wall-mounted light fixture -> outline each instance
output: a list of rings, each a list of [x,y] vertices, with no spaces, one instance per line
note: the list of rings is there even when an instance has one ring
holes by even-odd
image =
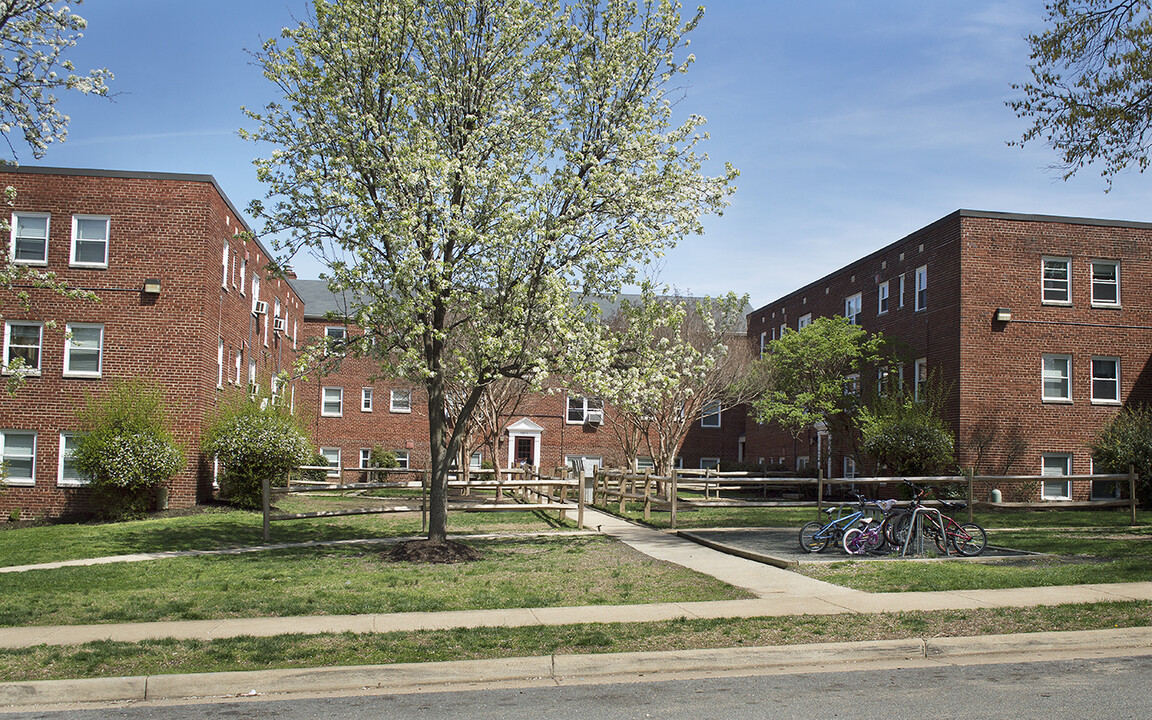
[[[151,294],[158,295],[161,291],[161,280],[157,278],[149,278],[144,281],[144,283],[142,292],[146,294]]]
[[[994,320],[998,322],[1009,322],[1012,318],[1010,308],[996,308],[994,315]]]

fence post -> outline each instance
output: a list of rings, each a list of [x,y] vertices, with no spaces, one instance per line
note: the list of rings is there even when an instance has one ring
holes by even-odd
[[[819,518],[822,512],[823,506],[823,486],[824,488],[823,479],[824,481],[823,472],[823,467],[818,467],[817,502],[817,518]]]
[[[650,472],[646,470],[644,477],[644,521],[650,521],[651,508],[650,482]]]
[[[262,480],[262,499],[263,521],[263,539],[266,544],[270,541],[270,478],[265,474]]]
[[[1136,491],[1136,478],[1134,470],[1134,465],[1130,464],[1128,474],[1130,501],[1130,524],[1134,526],[1137,522],[1136,513],[1137,508]]]
[[[427,533],[428,515],[428,490],[430,482],[430,470],[425,470],[421,475],[421,488],[422,492],[421,501],[421,511],[422,533]]]
[[[974,486],[974,468],[971,467],[966,470],[967,482],[967,493],[968,523],[974,523],[974,500],[973,496]]]
[[[578,529],[584,529],[585,492],[586,479],[585,475],[581,470],[576,473],[578,480],[577,490],[578,494]]]
[[[677,513],[678,491],[678,470],[672,467],[671,478],[671,499],[670,524],[672,529],[677,528]]]

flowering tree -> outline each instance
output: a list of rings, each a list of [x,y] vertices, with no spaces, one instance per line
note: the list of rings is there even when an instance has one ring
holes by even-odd
[[[354,298],[350,314],[387,375],[413,378],[427,390],[431,465],[429,541],[446,541],[448,473],[486,388],[503,377],[537,382],[560,367],[569,349],[585,347],[597,333],[586,308],[574,296],[612,293],[634,278],[636,266],[658,256],[685,234],[700,231],[699,215],[723,208],[735,170],[717,178],[702,175],[697,116],[674,126],[666,88],[693,62],[682,50],[696,19],[683,23],[673,3],[613,0],[314,0],[311,17],[265,44],[255,59],[285,99],[248,116],[259,125],[244,135],[276,149],[256,165],[272,202],[252,204],[287,253],[307,246],[330,262],[330,287]],[[469,391],[446,418],[447,387],[459,382]]]
[[[744,380],[753,357],[743,330],[747,298],[730,293],[718,298],[687,298],[676,295],[658,295],[650,285],[645,285],[638,301],[625,301],[609,324],[613,363],[601,372],[591,371],[585,375],[585,386],[611,404],[614,410],[606,418],[627,460],[634,462],[641,447],[646,447],[659,475],[669,474],[688,429],[711,409],[746,402],[751,385]]]

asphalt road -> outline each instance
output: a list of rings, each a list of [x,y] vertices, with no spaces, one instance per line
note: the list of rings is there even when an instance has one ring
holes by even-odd
[[[1148,718],[1152,713],[1147,684],[1152,674],[1152,655],[1091,660],[1025,662],[959,666],[904,667],[800,674],[782,674],[581,685],[484,689],[397,695],[374,694],[283,699],[259,698],[179,704],[154,703],[94,709],[23,712],[3,715],[4,719],[85,720],[162,718],[176,720],[245,720],[253,717],[298,720],[339,717],[345,720],[396,718],[495,720],[556,717],[598,720],[644,718],[680,718],[734,720],[749,718],[846,718],[885,717],[893,720],[960,717],[996,719],[1057,718]]]

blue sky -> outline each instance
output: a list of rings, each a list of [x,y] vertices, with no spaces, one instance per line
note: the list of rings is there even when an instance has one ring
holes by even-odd
[[[1044,0],[855,0],[714,0],[691,43],[698,62],[686,79],[678,110],[705,115],[715,172],[726,159],[742,171],[732,205],[722,217],[707,218],[705,236],[686,238],[659,267],[660,279],[692,294],[747,293],[755,308],[960,208],[1152,221],[1149,199],[1152,177],[1133,172],[1118,176],[1110,193],[1098,172],[1089,168],[1067,183],[1048,168],[1058,156],[1040,144],[1023,149],[1008,146],[1026,127],[1003,103],[1015,95],[1010,84],[1028,79],[1026,33],[1041,28]],[[72,57],[79,69],[105,65],[115,73],[116,102],[80,97],[64,97],[60,107],[72,117],[68,142],[53,146],[40,162],[18,147],[23,164],[212,174],[239,208],[264,194],[251,162],[262,150],[235,135],[246,122],[240,106],[261,107],[276,96],[245,53],[305,13],[305,0],[90,0],[76,9],[90,24]],[[294,261],[301,277],[316,277],[322,267],[302,256]]]

